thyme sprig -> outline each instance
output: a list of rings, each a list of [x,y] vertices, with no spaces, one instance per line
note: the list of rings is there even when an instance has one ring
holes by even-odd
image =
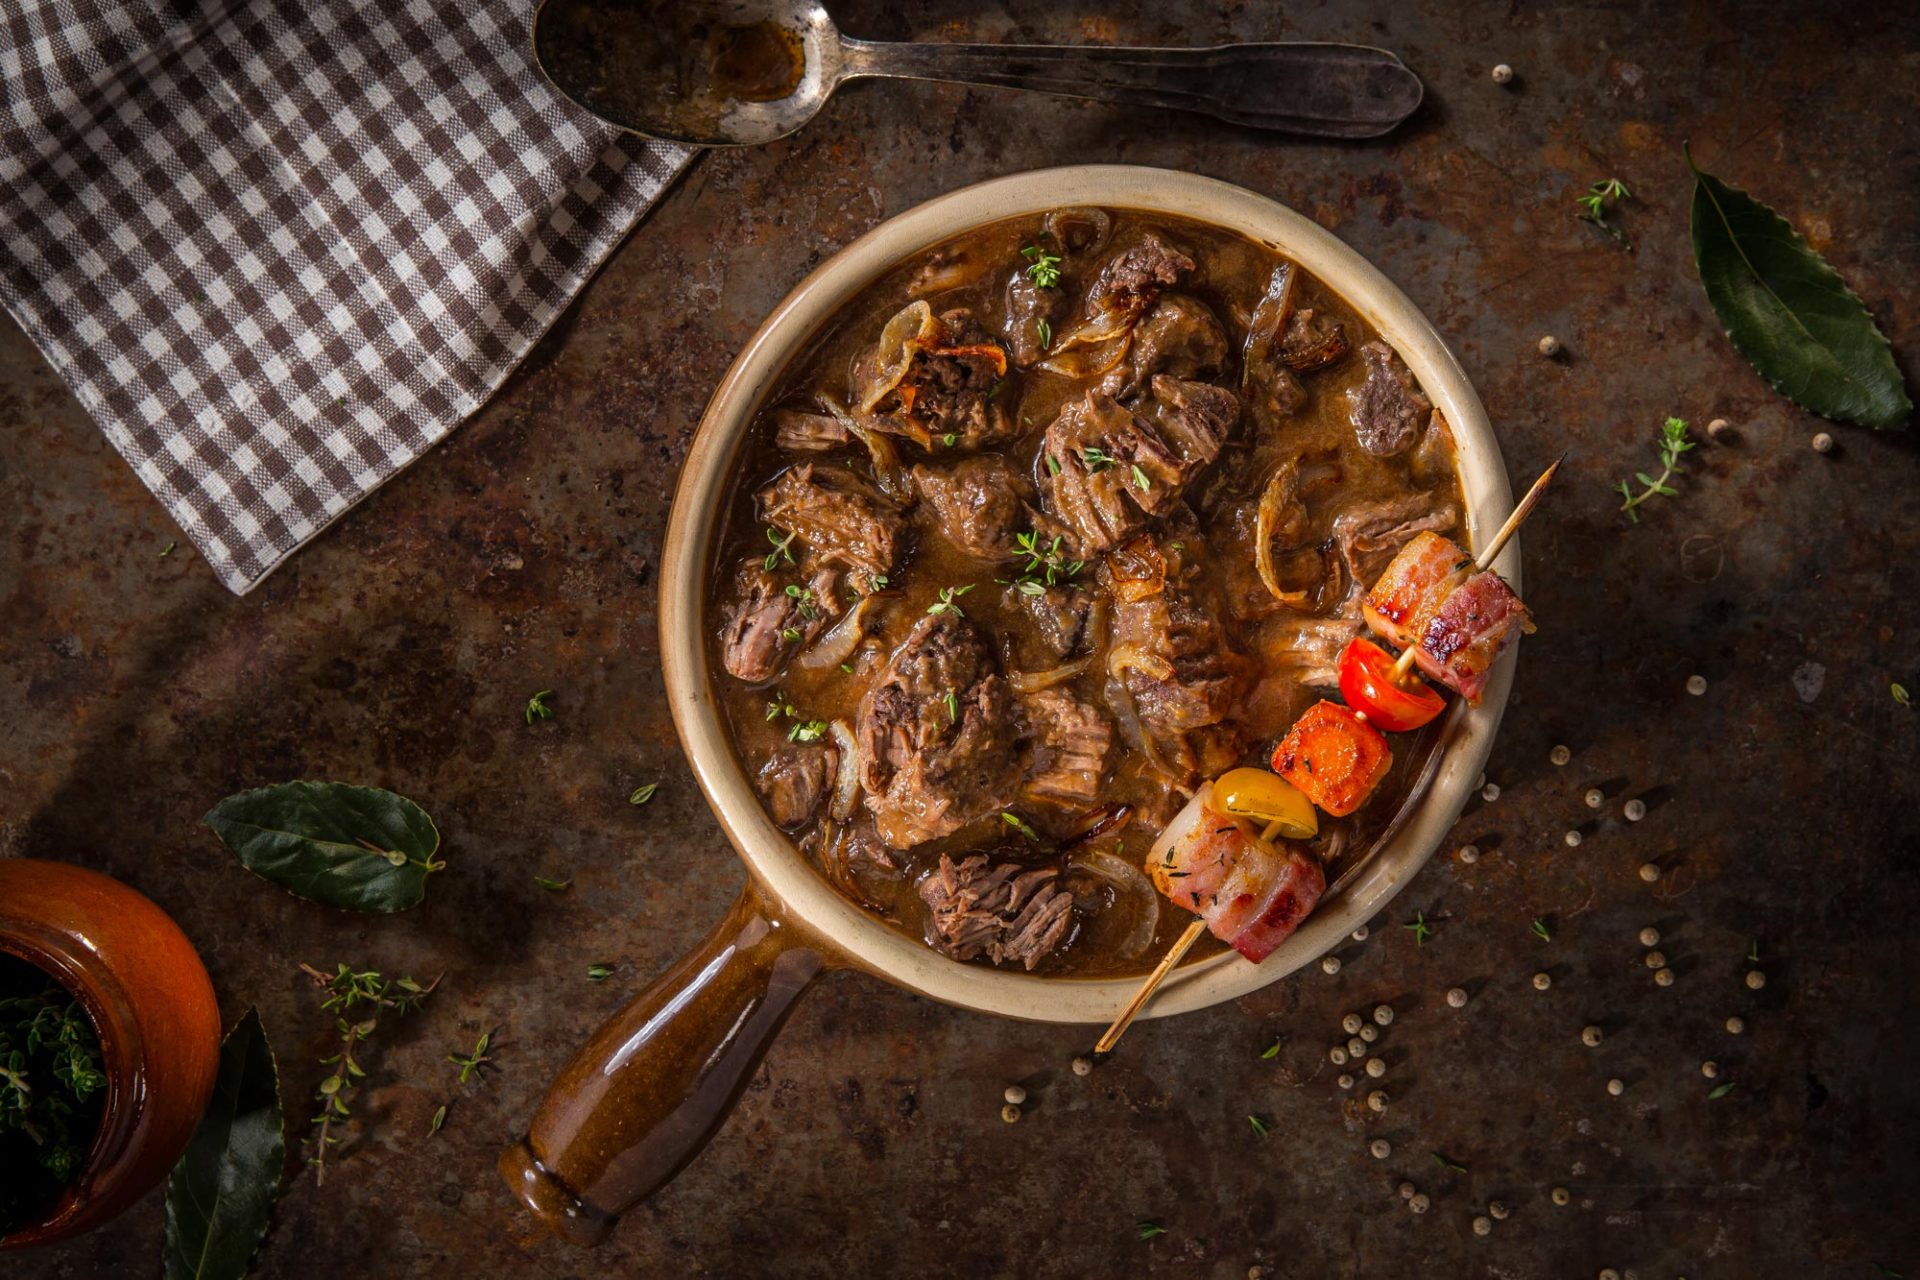
[[[459,1067],[459,1083],[464,1085],[472,1079],[484,1079],[484,1070],[493,1065],[494,1060],[490,1053],[494,1030],[490,1029],[480,1035],[472,1051],[464,1055],[450,1053],[446,1056],[448,1061]]]
[[[927,608],[926,613],[930,615],[937,615],[947,613],[962,614],[957,600],[973,589],[976,584],[968,584],[963,586],[955,587],[951,586],[940,589],[938,601]]]
[[[36,1163],[54,1180],[65,1184],[84,1161],[91,1135],[83,1105],[106,1085],[98,1040],[81,1006],[51,981],[42,992],[0,999],[0,1132],[21,1131],[34,1143]]]
[[[524,713],[525,722],[530,726],[537,720],[546,720],[554,717],[554,710],[545,700],[554,694],[552,689],[537,691],[527,702]]]
[[[1622,229],[1607,219],[1608,210],[1623,201],[1634,198],[1626,186],[1616,178],[1608,178],[1591,184],[1586,193],[1575,200],[1582,211],[1579,217],[1592,223],[1626,247],[1631,248],[1631,242]]]
[[[1060,265],[1062,260],[1060,256],[1046,252],[1044,247],[1036,244],[1023,247],[1020,254],[1028,260],[1029,265],[1024,269],[1027,276],[1038,288],[1047,289],[1057,287],[1061,276]]]
[[[763,559],[763,567],[770,572],[782,561],[790,565],[796,563],[790,547],[797,536],[797,532],[787,532],[783,538],[775,527],[769,526],[764,530],[768,541],[774,548]]]
[[[335,1068],[315,1089],[320,1109],[310,1122],[316,1131],[310,1138],[312,1149],[308,1162],[315,1168],[317,1185],[324,1183],[327,1153],[339,1140],[332,1129],[352,1116],[349,1099],[367,1073],[356,1054],[375,1032],[381,1017],[390,1011],[402,1015],[416,1010],[439,984],[440,976],[423,986],[410,977],[387,978],[377,971],[354,971],[342,962],[331,976],[304,963],[299,966],[325,994],[320,1007],[334,1016],[341,1046],[339,1052],[320,1061]],[[350,1017],[355,1011],[364,1011],[364,1017]]]
[[[1636,472],[1636,478],[1645,488],[1636,495],[1627,480],[1620,482],[1619,488],[1624,500],[1620,509],[1628,514],[1632,522],[1639,523],[1636,508],[1653,496],[1678,496],[1679,491],[1668,483],[1676,473],[1684,470],[1679,461],[1681,455],[1696,448],[1696,443],[1689,438],[1689,426],[1685,420],[1675,417],[1667,417],[1661,428],[1660,454],[1663,470],[1657,479],[1644,472]]]

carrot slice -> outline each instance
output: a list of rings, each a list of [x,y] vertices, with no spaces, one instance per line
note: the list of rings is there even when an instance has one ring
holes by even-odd
[[[1346,706],[1322,700],[1304,712],[1274,750],[1271,768],[1328,813],[1335,817],[1348,815],[1365,803],[1391,767],[1392,754],[1384,736]]]

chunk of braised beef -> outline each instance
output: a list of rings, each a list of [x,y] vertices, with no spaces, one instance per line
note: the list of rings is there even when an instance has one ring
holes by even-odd
[[[1312,372],[1331,364],[1341,358],[1349,348],[1341,322],[1316,313],[1313,308],[1301,308],[1290,313],[1280,347],[1280,357],[1289,368],[1298,373]]]
[[[1063,525],[1074,557],[1085,560],[1102,553],[1177,503],[1184,484],[1217,455],[1238,416],[1238,399],[1221,388],[1159,375],[1153,379],[1152,396],[1142,400],[1139,414],[1096,390],[1064,406],[1044,436],[1041,484],[1045,511]]]
[[[923,464],[913,467],[910,475],[923,503],[922,510],[932,528],[961,551],[981,560],[1002,561],[1015,555],[1015,536],[1027,527],[1034,492],[1031,482],[1001,454],[979,454],[948,464]]]
[[[1125,398],[1160,373],[1183,379],[1216,374],[1225,366],[1228,351],[1227,334],[1207,306],[1196,299],[1184,294],[1170,294],[1160,298],[1135,326],[1126,357],[1104,377],[1099,389],[1118,398]]]
[[[1414,384],[1411,374],[1391,349],[1377,340],[1363,345],[1360,352],[1368,370],[1365,381],[1350,393],[1350,415],[1359,445],[1368,452],[1381,457],[1401,453],[1415,443],[1432,410],[1432,405]]]
[[[977,448],[1003,442],[1017,434],[1005,409],[994,396],[1006,371],[1006,356],[1003,349],[966,308],[956,308],[940,314],[941,342],[938,348],[918,352],[894,395],[898,403],[894,413],[908,417],[943,447]]]
[[[1017,861],[974,854],[957,862],[943,853],[937,866],[922,882],[918,891],[930,910],[928,941],[936,950],[963,962],[983,958],[994,964],[1017,963],[1029,972],[1068,941],[1073,927],[1074,894],[1059,885],[1055,867],[1027,868]]]
[[[886,670],[861,698],[854,729],[861,749],[861,784],[878,833],[889,846],[903,850],[952,832],[1007,805],[1018,788],[1023,731],[1011,692],[979,630],[957,609],[921,617],[891,657]]]
[[[777,444],[781,449],[797,452],[828,452],[848,445],[852,438],[845,424],[834,416],[788,409],[776,411],[773,416]]]
[[[876,580],[892,573],[901,552],[905,515],[897,505],[852,470],[832,465],[805,463],[790,468],[757,495],[761,511],[768,523],[798,536],[798,541],[815,563],[848,569],[854,587],[866,594]]]
[[[1154,579],[1134,579],[1132,585],[1116,582],[1112,642],[1108,653],[1109,675],[1130,702],[1144,736],[1148,758],[1177,776],[1192,779],[1230,765],[1240,745],[1229,722],[1248,676],[1248,664],[1231,639],[1222,600],[1206,571],[1202,540],[1194,533],[1161,540],[1156,550],[1165,568],[1154,591]]]
[[[1026,794],[1033,798],[1080,809],[1096,804],[1108,774],[1113,744],[1113,728],[1104,714],[1066,690],[1056,687],[1021,696],[1020,702],[1032,741],[1027,766]]]
[[[1023,368],[1032,366],[1046,358],[1050,337],[1067,311],[1067,296],[1058,286],[1043,288],[1032,281],[1023,264],[1015,268],[1006,288],[1002,332],[1013,362]]]
[[[1047,587],[1040,578],[1028,578],[1009,584],[1005,593],[1008,603],[1023,614],[1032,625],[1026,636],[1041,653],[1037,655],[1047,660],[1066,659],[1079,648],[1086,630],[1094,594],[1083,586],[1061,583]]]
[[[1184,276],[1195,270],[1195,261],[1155,232],[1147,231],[1138,240],[1117,252],[1102,265],[1089,291],[1087,311],[1092,315],[1115,312],[1134,318],[1140,317],[1159,295],[1179,283]]]
[[[734,677],[753,685],[772,679],[794,638],[785,634],[794,609],[781,581],[756,559],[744,562],[721,609],[723,618],[719,635],[723,667]]]
[[[777,749],[757,773],[756,785],[774,822],[785,830],[797,830],[812,818],[830,787],[836,766],[837,751],[822,744],[790,744]]]

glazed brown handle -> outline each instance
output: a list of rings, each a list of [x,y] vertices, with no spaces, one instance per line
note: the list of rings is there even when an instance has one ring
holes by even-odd
[[[524,1139],[503,1152],[498,1166],[513,1192],[555,1233],[578,1244],[595,1244],[605,1239],[619,1216],[670,1180],[698,1154],[726,1117],[793,1005],[827,962],[811,938],[783,918],[751,880],[728,915],[704,941],[600,1027],[552,1082]]]

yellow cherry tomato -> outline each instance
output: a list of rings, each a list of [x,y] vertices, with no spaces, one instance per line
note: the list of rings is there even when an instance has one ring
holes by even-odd
[[[1222,815],[1251,819],[1268,825],[1263,838],[1309,839],[1318,834],[1318,820],[1315,808],[1305,795],[1277,774],[1256,767],[1241,767],[1229,771],[1214,781],[1207,806]]]

